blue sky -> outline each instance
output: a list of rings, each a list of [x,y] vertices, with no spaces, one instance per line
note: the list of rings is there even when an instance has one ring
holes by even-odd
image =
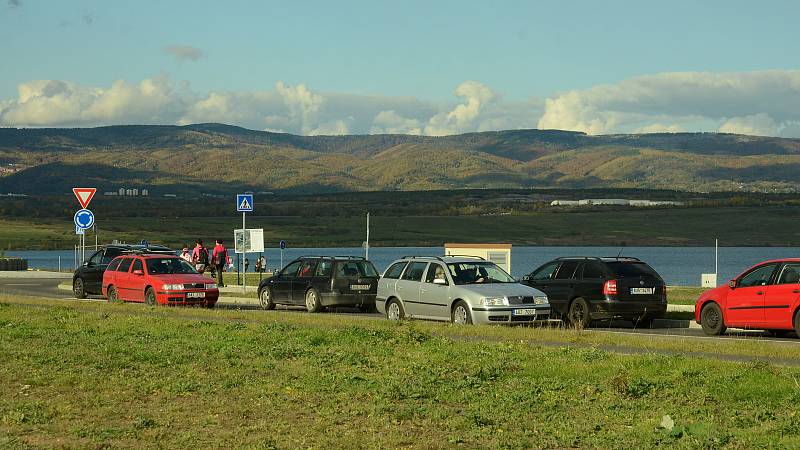
[[[7,126],[88,126],[121,123],[186,123],[199,120],[223,121],[253,128],[305,133],[404,132],[436,134],[506,128],[557,127],[595,133],[645,131],[725,131],[794,136],[799,128],[788,104],[773,110],[758,103],[762,93],[793,101],[799,98],[797,82],[799,29],[793,21],[800,12],[800,3],[736,1],[527,1],[465,2],[461,1],[351,2],[62,1],[4,0],[0,7],[0,55],[6,63],[0,74],[0,124]],[[682,107],[675,102],[699,97],[716,104]]]

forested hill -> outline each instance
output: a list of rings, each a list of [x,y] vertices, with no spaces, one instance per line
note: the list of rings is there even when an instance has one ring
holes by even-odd
[[[517,130],[473,133],[441,137],[400,135],[304,136],[250,130],[222,124],[200,124],[183,126],[136,125],[70,129],[0,129],[0,192],[40,194],[91,184],[104,191],[125,187],[147,187],[156,195],[167,193],[229,193],[234,190],[321,192],[347,190],[405,190],[492,187],[623,187],[675,189],[693,191],[738,190],[761,191],[794,191],[800,187],[800,140],[713,133],[677,133],[591,136],[583,133],[554,130]]]

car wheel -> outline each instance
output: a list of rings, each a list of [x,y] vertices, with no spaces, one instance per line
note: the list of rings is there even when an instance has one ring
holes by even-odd
[[[401,320],[405,318],[405,314],[403,309],[401,305],[397,299],[393,299],[388,302],[386,309],[386,318],[389,320],[397,321]]]
[[[452,311],[451,316],[451,322],[455,324],[462,325],[473,324],[472,319],[470,311],[468,305],[463,301],[458,301],[455,305]]]
[[[145,304],[149,306],[157,306],[157,304],[155,292],[153,289],[148,287],[145,292]]]
[[[653,327],[653,323],[655,319],[656,318],[650,317],[640,317],[633,320],[635,329],[636,328],[643,329],[649,329]]]
[[[276,305],[273,301],[273,298],[271,290],[269,287],[266,287],[260,291],[259,296],[259,302],[262,309],[266,310],[270,310],[274,309]]]
[[[359,310],[363,313],[372,313],[376,312],[376,308],[374,303],[368,303],[364,304],[358,306]]]
[[[569,322],[572,326],[578,329],[587,328],[591,322],[588,304],[583,298],[575,298],[570,305],[568,316]]]
[[[703,331],[708,335],[720,335],[724,333],[726,329],[722,312],[718,304],[714,303],[709,303],[703,307],[700,317]]]
[[[795,313],[794,322],[794,328],[796,333],[799,338],[800,336],[800,310],[799,310]]]
[[[107,293],[108,301],[111,303],[119,303],[120,301],[117,290],[114,286],[109,286],[107,289]]]
[[[83,299],[87,297],[87,295],[82,278],[79,277],[74,279],[73,284],[73,291],[75,298],[79,299]]]
[[[309,313],[314,313],[319,312],[322,308],[317,290],[311,287],[306,293],[305,300],[306,307]]]

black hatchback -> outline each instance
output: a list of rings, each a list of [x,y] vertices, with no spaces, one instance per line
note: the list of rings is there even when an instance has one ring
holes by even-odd
[[[328,306],[356,306],[364,312],[371,312],[375,310],[375,300],[379,275],[371,262],[361,257],[339,256],[334,257],[322,256],[303,256],[291,262],[274,275],[261,281],[258,290],[260,305],[267,310],[274,309],[276,304],[305,306],[309,312],[318,312]]]
[[[87,295],[102,295],[101,288],[104,273],[109,263],[118,256],[126,252],[144,251],[175,254],[175,251],[167,247],[159,245],[127,244],[111,244],[102,247],[95,252],[74,271],[72,284],[74,296],[79,299],[86,298]]]
[[[646,263],[636,258],[628,257],[564,257],[548,262],[522,278],[522,283],[540,290],[547,294],[553,314],[576,327],[586,327],[594,320],[621,318],[632,321],[638,327],[651,327],[653,320],[663,318],[667,307],[666,285],[658,273]]]

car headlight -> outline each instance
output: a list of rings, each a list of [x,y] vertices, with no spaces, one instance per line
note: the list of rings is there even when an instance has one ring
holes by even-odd
[[[549,302],[547,296],[534,296],[534,304],[538,305],[542,305],[550,303]]]
[[[174,290],[183,290],[184,288],[183,284],[163,284],[163,289],[167,291]]]
[[[480,299],[480,305],[485,306],[503,306],[508,305],[508,301],[506,297],[485,297]]]
[[[209,283],[205,284],[205,289],[217,289],[217,284],[215,283]]]

